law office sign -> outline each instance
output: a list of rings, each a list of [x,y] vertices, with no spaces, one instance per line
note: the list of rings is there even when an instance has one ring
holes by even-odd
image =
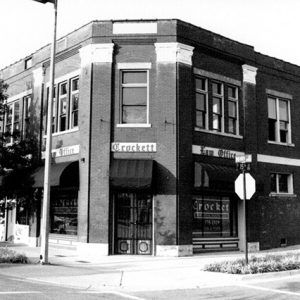
[[[157,152],[157,147],[156,143],[143,143],[145,142],[139,143],[140,142],[134,143],[127,143],[119,142],[115,142],[111,144],[111,151],[114,152],[123,152],[142,153],[146,153]]]

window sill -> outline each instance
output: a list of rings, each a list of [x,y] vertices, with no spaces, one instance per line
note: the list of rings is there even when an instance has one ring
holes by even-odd
[[[295,147],[295,144],[291,143],[284,143],[272,141],[268,141],[268,144],[277,145],[291,147]]]
[[[273,192],[269,194],[269,197],[273,197],[288,198],[293,198],[297,197],[297,195],[293,193],[275,193]]]
[[[116,124],[116,127],[119,128],[151,128],[151,124],[142,124],[136,123],[138,124]]]
[[[79,131],[79,127],[76,127],[65,131],[57,132],[53,133],[52,136],[57,136],[71,133]],[[45,138],[47,138],[47,135],[42,136]]]
[[[243,139],[243,136],[239,135],[229,134],[231,133],[217,132],[213,131],[199,128],[197,127],[195,127],[194,130],[198,132],[201,132],[211,134],[223,136],[230,137],[238,139]]]

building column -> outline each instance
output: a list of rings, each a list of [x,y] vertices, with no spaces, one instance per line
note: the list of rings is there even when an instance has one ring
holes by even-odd
[[[78,241],[80,242],[78,246],[79,254],[82,252],[85,256],[89,255],[108,255],[109,225],[109,174],[110,152],[111,108],[111,90],[113,49],[114,44],[111,43],[107,44],[90,44],[80,49],[81,63],[80,90],[79,119],[80,137],[81,141],[80,166],[80,188],[78,204]]]
[[[254,172],[256,164],[257,148],[257,131],[256,114],[257,116],[256,107],[256,80],[257,68],[246,64],[242,65],[243,75],[243,83],[242,88],[244,113],[243,114],[244,122],[243,131],[245,150],[245,154],[252,154],[251,174],[253,175],[253,170]],[[239,249],[244,252],[245,239],[244,232],[245,220],[243,210],[243,205],[242,200],[238,202],[238,221],[239,243]],[[247,212],[247,240],[249,243],[249,228],[250,228],[249,224],[250,212],[249,213],[250,205],[249,207],[250,201],[246,200]]]
[[[190,193],[182,195],[190,189],[183,178],[186,171],[184,167],[185,158],[181,159],[179,154],[184,150],[180,146],[182,135],[182,117],[180,116],[183,105],[187,106],[184,102],[190,93],[190,88],[192,81],[192,61],[193,47],[176,42],[172,43],[155,43],[157,60],[156,69],[157,76],[156,81],[156,99],[163,99],[165,106],[161,112],[157,119],[161,127],[156,134],[160,135],[157,140],[168,141],[167,147],[159,147],[156,159],[157,163],[159,176],[162,177],[163,182],[154,198],[155,216],[154,215],[155,222],[154,226],[155,230],[155,251],[157,256],[179,256],[192,255],[192,242],[191,235],[192,227],[188,228],[190,214],[188,213],[191,202]],[[183,90],[187,91],[186,98],[183,94]],[[187,156],[192,157],[192,149]],[[186,89],[182,87],[187,84]],[[190,150],[184,149],[187,153]]]

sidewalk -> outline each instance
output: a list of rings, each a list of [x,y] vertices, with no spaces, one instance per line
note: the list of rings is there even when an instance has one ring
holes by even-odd
[[[243,280],[246,276],[207,272],[202,271],[203,266],[206,264],[226,259],[234,259],[238,257],[244,257],[244,254],[240,252],[206,253],[191,257],[169,257],[135,256],[119,255],[100,257],[95,257],[88,260],[83,257],[77,256],[76,252],[71,250],[51,248],[49,250],[49,259],[50,265],[39,265],[39,260],[40,248],[34,248],[22,245],[15,245],[7,244],[8,247],[12,247],[15,251],[26,254],[34,264],[26,265],[6,265],[0,266],[0,274],[21,278],[25,280],[44,282],[78,288],[91,290],[108,289],[120,289],[134,291],[143,291],[177,289],[187,289],[205,287],[224,286],[236,283],[239,280]],[[259,252],[259,254],[278,252],[300,251],[300,246],[290,247]],[[282,276],[287,276],[290,274],[283,271]],[[5,245],[0,242],[0,246]]]

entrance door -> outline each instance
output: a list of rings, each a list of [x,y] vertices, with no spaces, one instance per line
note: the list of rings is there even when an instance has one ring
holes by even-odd
[[[115,254],[151,254],[152,244],[152,195],[144,193],[114,193],[115,221]]]

